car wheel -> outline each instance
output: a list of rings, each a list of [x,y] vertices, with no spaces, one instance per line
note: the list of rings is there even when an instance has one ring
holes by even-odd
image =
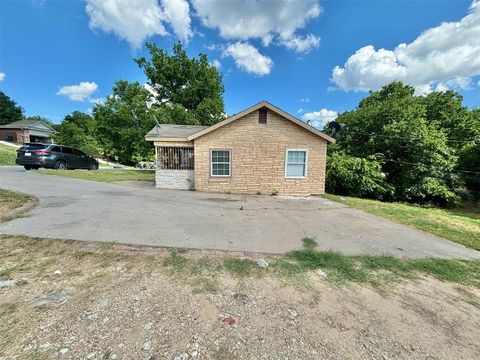
[[[31,169],[31,166],[27,165],[24,166],[25,170],[27,170],[27,171]]]
[[[66,169],[66,165],[64,161],[57,161],[55,164],[54,168],[57,170],[64,170]]]
[[[89,170],[98,170],[98,165],[94,163],[90,165]]]
[[[39,168],[39,166],[32,166],[31,168],[34,170],[38,170]]]

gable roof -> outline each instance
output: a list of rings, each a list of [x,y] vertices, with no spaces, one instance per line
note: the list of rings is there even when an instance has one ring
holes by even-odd
[[[146,134],[145,139],[150,141],[160,139],[158,138],[167,139],[185,139],[189,136],[209,127],[207,126],[187,125],[167,124],[160,124],[154,127],[151,131]]]
[[[262,101],[216,124],[194,133],[188,136],[186,140],[190,141],[202,136],[230,123],[248,114],[261,108],[266,108],[280,115],[288,120],[318,136],[322,138],[330,143],[334,143],[335,139],[323,133],[317,129],[310,125],[291,115],[277,107],[266,101]]]
[[[1,129],[28,129],[47,132],[54,133],[58,132],[44,122],[40,120],[20,120],[15,122],[3,125],[0,126]]]

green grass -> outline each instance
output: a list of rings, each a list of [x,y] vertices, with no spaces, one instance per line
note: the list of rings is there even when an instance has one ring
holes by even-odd
[[[305,237],[302,239],[303,247],[306,249],[312,249],[316,247],[318,245],[314,238],[309,237]]]
[[[25,194],[2,189],[0,189],[0,223],[11,220],[22,215],[23,215],[24,211],[14,211],[21,207],[30,201],[33,204],[34,198],[30,196]]]
[[[155,177],[155,170],[99,170],[95,171],[77,170],[51,170],[43,169],[38,172],[44,174],[87,180],[110,183],[120,181],[154,181]]]
[[[251,275],[257,265],[253,261],[246,259],[229,258],[224,260],[225,269],[234,275],[240,277],[245,277]]]
[[[13,165],[15,165],[16,153],[16,149],[13,147],[1,144],[0,145],[0,166]]]
[[[429,275],[441,280],[472,286],[480,287],[480,260],[464,260],[431,258],[406,260],[396,258],[392,256],[348,256],[332,251],[320,251],[312,249],[295,250],[271,265],[278,270],[283,270],[284,274],[288,276],[312,270],[320,269],[327,273],[327,279],[337,282],[348,282],[367,283],[378,285],[394,279],[415,277],[419,275]]]
[[[388,219],[406,225],[411,226],[423,231],[446,239],[480,251],[480,212],[470,209],[466,210],[460,209],[451,210],[445,209],[423,207],[398,203],[387,203],[378,201],[332,195],[326,194],[326,198]]]

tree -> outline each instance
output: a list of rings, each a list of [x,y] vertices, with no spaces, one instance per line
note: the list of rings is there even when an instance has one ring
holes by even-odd
[[[206,55],[202,53],[196,58],[189,58],[180,42],[174,45],[172,55],[152,44],[146,44],[152,58],[148,60],[142,57],[135,60],[148,78],[149,84],[157,94],[155,106],[163,108],[162,115],[176,123],[211,125],[224,119],[224,107],[223,96],[224,88],[221,76],[215,67],[211,66]]]
[[[113,88],[113,94],[107,98],[104,104],[97,104],[93,109],[93,115],[96,126],[95,135],[106,155],[115,159],[124,164],[131,165],[143,160],[153,159],[153,143],[144,141],[144,136],[156,125],[155,116],[160,116],[161,109],[148,109],[146,104],[151,96],[140,83],[136,82],[130,83],[120,79]]]
[[[375,156],[382,164],[382,171],[385,175],[387,183],[394,187],[393,199],[398,200],[425,203],[429,202],[442,204],[459,202],[459,198],[455,192],[462,187],[461,178],[455,170],[457,159],[455,150],[450,147],[448,141],[449,131],[445,130],[444,122],[427,118],[427,101],[422,97],[414,96],[414,88],[398,82],[394,82],[361,100],[356,109],[340,115],[336,121],[346,124],[337,134],[338,147],[350,156],[361,157]],[[432,115],[436,120],[440,117]]]
[[[0,125],[8,124],[23,119],[23,109],[15,103],[16,102],[9,97],[4,93],[0,90]]]
[[[75,147],[91,155],[98,156],[101,152],[100,146],[95,136],[95,120],[89,115],[75,110],[73,113],[66,116],[60,125],[56,126],[58,133],[55,138],[55,141],[60,144]]]
[[[367,198],[388,199],[392,196],[394,189],[392,185],[388,184],[382,171],[381,163],[373,156],[369,156],[364,158],[349,156],[340,151],[334,151],[329,154],[327,162],[326,184],[327,192],[344,195]]]

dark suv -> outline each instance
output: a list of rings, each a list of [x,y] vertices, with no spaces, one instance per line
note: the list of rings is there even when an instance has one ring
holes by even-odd
[[[87,155],[83,152],[77,149],[65,146],[52,144],[28,143],[18,148],[17,153],[16,164],[23,165],[26,170],[41,168],[39,167],[58,169],[82,169],[97,170],[99,165],[97,160]]]

